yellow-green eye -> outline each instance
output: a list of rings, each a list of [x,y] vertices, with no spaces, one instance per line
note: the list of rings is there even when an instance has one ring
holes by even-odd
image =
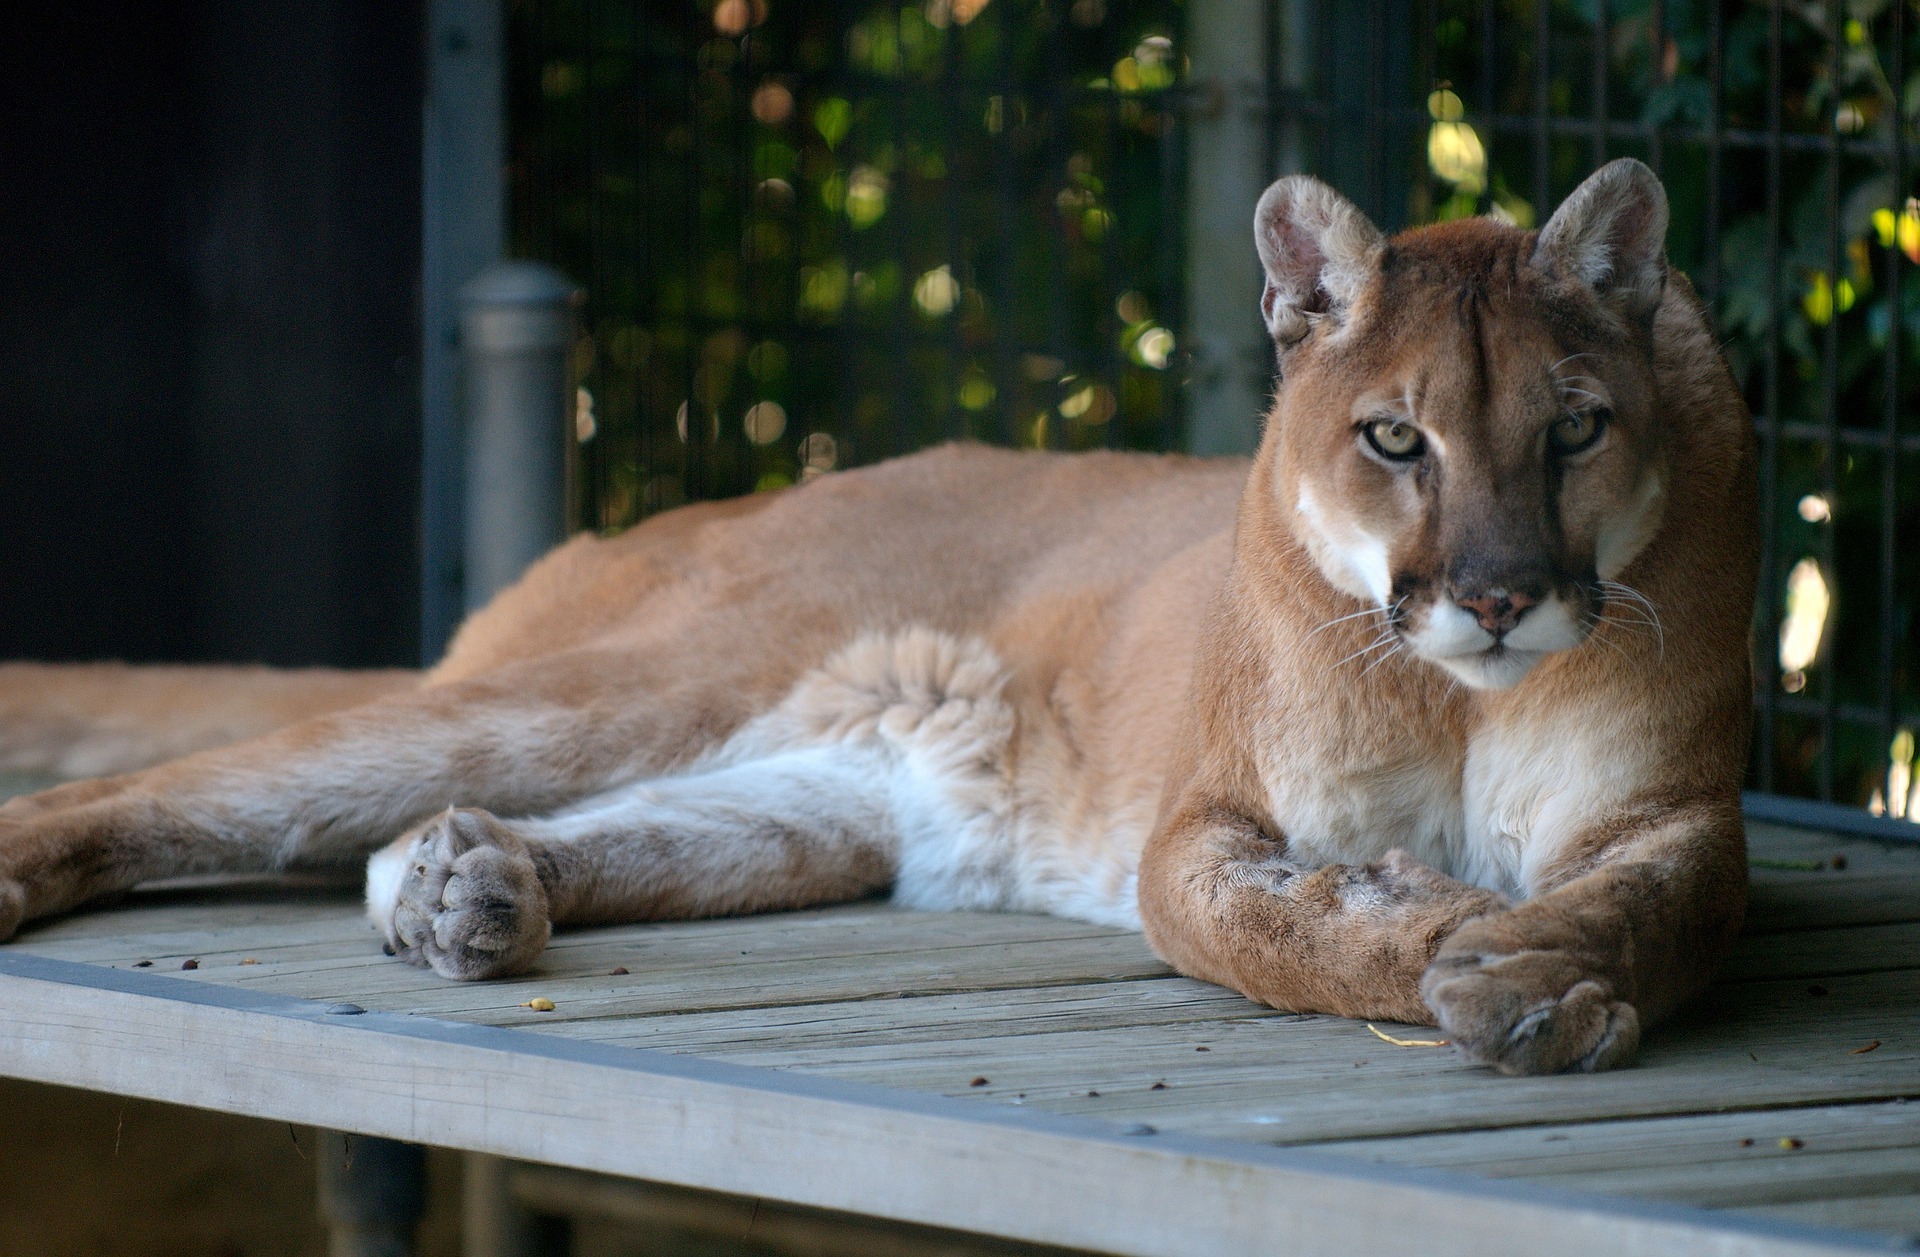
[[[1611,411],[1603,407],[1587,411],[1570,412],[1557,421],[1549,430],[1549,442],[1555,451],[1562,454],[1574,453],[1589,447],[1598,440],[1611,416]]]
[[[1373,421],[1365,427],[1364,434],[1375,451],[1387,459],[1398,461],[1410,461],[1419,457],[1424,452],[1424,440],[1418,429],[1399,419],[1384,418]]]

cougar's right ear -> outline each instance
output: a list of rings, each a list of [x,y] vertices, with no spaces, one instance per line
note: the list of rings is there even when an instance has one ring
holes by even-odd
[[[1268,329],[1282,351],[1305,337],[1316,319],[1340,318],[1358,297],[1376,267],[1386,242],[1382,234],[1352,202],[1312,176],[1297,175],[1279,179],[1262,195],[1255,213],[1255,240],[1266,274],[1262,311]]]

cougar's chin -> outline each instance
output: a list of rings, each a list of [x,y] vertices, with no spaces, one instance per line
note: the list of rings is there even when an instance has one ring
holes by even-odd
[[[1484,630],[1461,608],[1442,601],[1431,607],[1420,630],[1407,638],[1415,653],[1439,666],[1474,689],[1506,689],[1521,682],[1545,657],[1583,644],[1589,628],[1556,593],[1520,619],[1520,623],[1501,637]]]
[[[1506,689],[1518,684],[1543,659],[1553,651],[1522,650],[1503,644],[1497,644],[1476,653],[1437,658],[1430,660],[1472,688],[1492,690]]]

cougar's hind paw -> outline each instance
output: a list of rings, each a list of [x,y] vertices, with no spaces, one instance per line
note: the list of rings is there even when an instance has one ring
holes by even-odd
[[[473,980],[513,975],[531,967],[545,946],[551,933],[549,903],[525,844],[507,826],[487,812],[475,809],[450,809],[423,826],[409,841],[375,857],[369,869],[370,903],[396,956],[454,979]],[[390,910],[375,902],[383,881],[392,897]],[[392,868],[395,855],[404,863]]]

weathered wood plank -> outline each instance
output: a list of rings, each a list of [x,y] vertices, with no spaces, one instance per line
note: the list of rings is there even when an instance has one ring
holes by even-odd
[[[1920,919],[1920,878],[1904,872],[1877,874],[1849,870],[1843,873],[1803,874],[1756,871],[1751,882],[1747,932],[1753,934],[1914,921]]]
[[[1797,977],[1809,978],[1900,969],[1920,969],[1920,921],[1750,934],[1740,939],[1717,977],[1722,983]],[[1908,892],[1920,900],[1920,884]]]
[[[1701,1254],[1782,1257],[1861,1250],[1855,1238],[1654,1205],[1632,1205],[1273,1149],[1221,1145],[1156,1134],[1132,1137],[1096,1126],[661,1056],[386,1015],[333,1016],[292,1000],[8,954],[0,955],[0,1056],[16,1076],[741,1194],[1108,1252],[1193,1255],[1262,1252],[1280,1235],[1303,1251],[1398,1254],[1417,1225],[1422,1251],[1441,1257],[1533,1257],[1549,1236],[1560,1257]]]
[[[1725,1207],[1887,1194],[1920,1184],[1920,1102],[1777,1109],[1696,1116],[1533,1126],[1512,1129],[1345,1142],[1336,1146],[1343,1155],[1569,1185],[1591,1190]]]
[[[1920,1194],[1908,1193],[1888,1196],[1846,1198],[1749,1207],[1739,1211],[1748,1216],[1774,1218],[1805,1224],[1840,1227],[1901,1237],[1909,1248],[1920,1245]]]
[[[144,929],[123,937],[109,933],[30,933],[16,946],[49,957],[126,967],[139,959],[153,959],[155,971],[176,969],[183,958],[199,959],[195,979],[263,986],[279,993],[326,1000],[350,999],[374,1007],[450,1016],[507,1015],[533,995],[565,990],[576,1005],[591,1000],[595,1015],[617,1017],[691,1008],[753,1007],[786,1001],[801,1003],[913,992],[1010,989],[1028,985],[1126,980],[1171,973],[1137,934],[1046,917],[999,914],[912,913],[868,903],[834,909],[717,921],[625,926],[561,935],[532,974],[510,982],[457,984],[381,956],[366,923],[339,911],[335,921],[304,920],[283,947],[272,928],[206,928],[198,921],[178,932],[167,931],[159,914],[148,914]],[[615,967],[628,967],[632,976],[610,978]]]
[[[1294,1143],[1332,1139],[1905,1096],[1920,1092],[1920,975],[1905,972],[1830,979],[1828,997],[1809,997],[1804,982],[1752,983],[1715,991],[1698,1017],[1651,1037],[1638,1068],[1595,1076],[1511,1079],[1464,1067],[1445,1049],[1396,1048],[1371,1037],[1362,1025],[1335,1018],[1267,1015],[1247,1005],[1244,1015],[1106,1030],[1075,1030],[1002,1037],[986,1009],[970,1033],[959,1016],[951,1034],[907,1042],[869,1042],[860,1034],[798,1050],[772,1038],[735,1045],[705,1041],[700,1054],[739,1063],[806,1071],[902,1089],[968,1095],[1229,1138]],[[654,1022],[618,1022],[622,1042],[643,1042]],[[1856,1057],[1849,1049],[1876,1039],[1882,1048]],[[554,1034],[583,1033],[577,1026],[554,1026]]]

